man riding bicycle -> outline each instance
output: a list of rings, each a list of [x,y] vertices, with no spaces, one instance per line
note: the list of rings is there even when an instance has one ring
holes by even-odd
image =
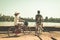
[[[35,31],[35,35],[38,35],[38,31],[40,34],[40,30],[42,30],[43,23],[42,25],[43,18],[42,15],[41,15],[39,10],[36,12],[38,13],[35,17],[36,24]]]

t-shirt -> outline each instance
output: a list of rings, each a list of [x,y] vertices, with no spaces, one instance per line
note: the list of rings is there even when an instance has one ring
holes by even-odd
[[[19,21],[17,16],[15,16],[14,21],[14,25],[17,25],[18,21]]]
[[[42,15],[38,15],[37,13],[35,20],[37,21],[35,22],[41,24],[42,19]]]

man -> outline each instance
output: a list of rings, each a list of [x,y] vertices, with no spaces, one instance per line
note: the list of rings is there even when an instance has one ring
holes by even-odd
[[[43,18],[42,15],[41,15],[39,10],[36,12],[38,13],[35,17],[36,24],[35,35],[38,35],[38,29],[40,33],[40,30],[42,30],[43,23],[42,25]]]
[[[20,28],[22,24],[22,23],[19,22],[24,22],[24,20],[18,17],[19,15],[19,13],[17,12],[13,15],[15,15],[14,22],[15,28],[15,32],[16,36],[15,34],[16,37],[18,33],[19,34],[21,32],[21,28]]]
[[[14,16],[15,16],[14,19],[14,25],[17,25],[17,23],[19,19],[18,17],[19,13],[15,13]]]
[[[16,37],[19,32],[18,28],[19,28],[18,24],[19,18],[18,17],[19,13],[15,13],[14,15],[15,15],[14,19],[15,31],[14,31],[16,35],[15,35]]]

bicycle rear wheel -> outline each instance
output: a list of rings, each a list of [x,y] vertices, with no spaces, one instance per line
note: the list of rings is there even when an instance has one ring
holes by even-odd
[[[10,37],[14,35],[14,29],[15,31],[14,27],[10,27],[9,29],[8,27],[8,37]]]

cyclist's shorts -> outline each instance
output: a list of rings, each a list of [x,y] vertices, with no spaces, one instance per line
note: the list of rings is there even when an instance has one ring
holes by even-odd
[[[41,23],[36,22],[36,24],[41,25]]]

